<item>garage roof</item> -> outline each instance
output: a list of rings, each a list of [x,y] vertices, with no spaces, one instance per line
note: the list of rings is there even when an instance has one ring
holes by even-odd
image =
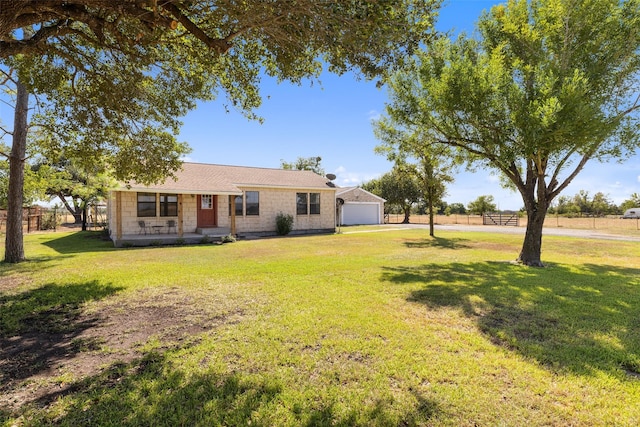
[[[346,198],[350,195],[356,196],[360,192],[365,193],[374,198],[379,200],[381,202],[385,202],[387,200],[374,194],[359,187],[344,187],[342,188],[338,188],[336,193],[336,197]]]

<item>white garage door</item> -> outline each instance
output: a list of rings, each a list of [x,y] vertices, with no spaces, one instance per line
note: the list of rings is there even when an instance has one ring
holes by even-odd
[[[351,203],[347,202],[342,207],[342,225],[378,224],[379,224],[379,204],[375,203]]]

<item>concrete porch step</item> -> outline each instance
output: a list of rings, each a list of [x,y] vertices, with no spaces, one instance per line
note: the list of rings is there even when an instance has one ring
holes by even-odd
[[[212,237],[219,237],[226,236],[230,234],[230,228],[226,227],[211,227],[209,228],[197,228],[196,231],[197,234],[204,235]]]

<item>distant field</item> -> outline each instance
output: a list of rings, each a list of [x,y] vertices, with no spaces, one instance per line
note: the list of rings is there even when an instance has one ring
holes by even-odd
[[[592,229],[615,232],[631,232],[633,235],[640,234],[640,221],[633,219],[622,219],[618,216],[613,216],[598,218],[572,218],[560,217],[553,215],[548,215],[545,222],[545,227],[551,227],[581,229]],[[482,225],[482,217],[477,215],[437,215],[435,220],[436,224],[445,224]],[[430,218],[426,215],[411,215],[410,219],[410,223],[419,224],[427,224]],[[389,223],[401,223],[404,217],[401,215],[391,214],[389,218]],[[527,217],[521,217],[519,220],[520,227],[526,227],[527,221]]]

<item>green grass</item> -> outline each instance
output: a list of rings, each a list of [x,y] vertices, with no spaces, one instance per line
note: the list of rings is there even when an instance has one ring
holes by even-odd
[[[0,406],[0,423],[7,425],[309,425],[450,425],[607,425],[636,426],[640,419],[640,244],[558,237],[544,238],[543,257],[549,268],[531,269],[513,263],[521,244],[521,236],[438,231],[438,238],[429,238],[425,230],[393,231],[240,241],[232,244],[114,250],[91,233],[57,233],[26,236],[26,252],[30,261],[17,265],[0,264],[0,340],[23,339],[37,333],[57,336],[56,346],[68,346],[68,354],[40,361],[43,366],[8,386],[0,385],[0,394],[32,386],[36,376],[42,391],[59,386],[64,392],[47,394],[16,407]],[[106,334],[113,326],[100,314],[107,312],[132,319],[145,313],[160,313],[186,322],[173,328],[159,316],[157,331],[132,344],[133,357],[117,360],[120,351]],[[109,356],[107,363],[89,376],[62,369],[71,358]],[[105,339],[82,335],[100,330]],[[131,330],[143,329],[132,320]]]

